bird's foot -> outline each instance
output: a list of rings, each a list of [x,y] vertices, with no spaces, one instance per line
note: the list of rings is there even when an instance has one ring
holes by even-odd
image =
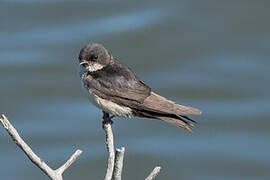
[[[107,124],[113,124],[112,118],[115,117],[114,115],[110,116],[109,113],[107,113],[103,111],[103,120],[102,125],[103,123],[103,127],[104,129],[104,125]]]

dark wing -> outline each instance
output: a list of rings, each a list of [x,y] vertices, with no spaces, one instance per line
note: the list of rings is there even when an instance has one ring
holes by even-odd
[[[141,103],[145,100],[144,99],[150,95],[151,89],[135,76],[133,72],[128,68],[122,65],[117,61],[114,62],[116,63],[108,65],[102,69],[94,72],[89,72],[87,76],[86,76],[84,80],[89,89],[100,97],[105,99],[110,100],[118,104],[121,104],[127,106],[126,102]]]
[[[133,109],[140,111],[147,111],[162,114],[189,115],[193,114],[198,115],[202,113],[194,108],[176,104],[157,94],[151,91],[151,89],[135,76],[133,72],[128,68],[122,65],[117,61],[113,64],[109,65],[98,71],[92,72],[87,75],[84,80],[89,89],[100,97],[104,99],[110,100],[120,105],[127,106]]]
[[[174,114],[182,116],[187,115],[199,115],[202,113],[198,109],[191,107],[180,105],[173,102],[153,92],[151,92],[150,96],[146,98],[143,104],[145,109],[159,113],[163,113]]]
[[[196,122],[185,115],[197,115],[201,114],[201,111],[192,107],[189,107],[177,104],[153,92],[151,92],[151,95],[147,97],[144,101],[142,105],[143,109],[141,109],[137,112],[139,116],[154,118],[160,119],[172,124],[176,126],[184,129],[189,132],[192,132],[190,128],[191,126],[195,126],[192,124]]]
[[[194,121],[186,116],[191,114],[198,115],[202,113],[194,108],[176,104],[157,94],[151,91],[151,89],[143,82],[136,77],[131,71],[131,70],[117,62],[107,66],[100,70],[93,72],[89,72],[87,76],[84,77],[85,84],[89,89],[91,91],[100,97],[104,99],[109,100],[120,105],[130,107],[135,115],[144,117],[155,118],[160,119],[191,132],[190,127]]]

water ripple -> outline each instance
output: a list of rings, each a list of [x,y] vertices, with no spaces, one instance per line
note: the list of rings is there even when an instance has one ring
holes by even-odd
[[[9,43],[16,41],[16,46],[32,46],[32,47],[38,44],[49,45],[54,45],[58,43],[64,43],[81,40],[86,39],[84,38],[92,39],[98,36],[102,36],[107,35],[114,33],[124,32],[132,30],[141,28],[156,23],[162,19],[166,13],[158,9],[148,9],[138,12],[134,12],[115,16],[98,19],[91,21],[90,20],[77,23],[71,22],[69,24],[61,25],[57,25],[46,28],[36,28],[36,29],[23,32],[10,33],[2,36],[3,37],[1,41],[7,46],[12,45]]]

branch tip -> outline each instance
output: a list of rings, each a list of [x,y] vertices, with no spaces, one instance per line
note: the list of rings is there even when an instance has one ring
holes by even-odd
[[[116,148],[116,151],[120,152],[124,152],[125,151],[125,147],[120,147],[122,148]]]
[[[7,118],[4,114],[1,114],[1,116],[0,120],[4,128],[7,129],[9,128],[9,125],[10,123]]]
[[[65,163],[55,171],[59,172],[58,173],[62,174],[66,169],[70,167],[70,165],[74,163],[79,156],[80,156],[82,152],[83,151],[79,149],[77,150],[73,153],[73,155],[65,162],[67,163]]]
[[[153,170],[145,180],[152,180],[157,176],[161,169],[161,168],[162,167],[158,166],[153,169]]]

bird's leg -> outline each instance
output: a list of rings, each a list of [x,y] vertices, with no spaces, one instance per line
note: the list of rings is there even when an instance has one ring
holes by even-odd
[[[113,116],[109,116],[109,113],[107,113],[103,111],[102,110],[103,114],[103,120],[102,125],[103,123],[103,127],[104,129],[104,125],[107,124],[112,124],[113,123],[112,118],[115,116],[111,115]]]

